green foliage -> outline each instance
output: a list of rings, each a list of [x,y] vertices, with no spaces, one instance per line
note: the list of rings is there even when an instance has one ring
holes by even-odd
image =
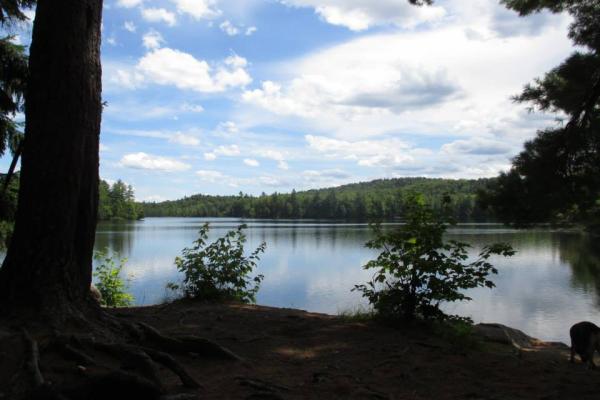
[[[209,223],[205,223],[199,231],[199,236],[192,248],[185,248],[182,252],[182,256],[175,259],[176,268],[185,275],[181,286],[171,283],[167,287],[174,290],[181,289],[186,297],[212,301],[233,300],[248,303],[255,303],[255,297],[264,275],[250,276],[256,266],[259,259],[259,254],[265,251],[266,246],[264,242],[249,255],[244,256],[244,245],[246,241],[246,236],[243,231],[247,226],[242,224],[235,230],[227,232],[225,236],[218,239],[212,243],[208,244]]]
[[[440,321],[436,321],[433,326],[433,329],[437,337],[441,338],[446,343],[450,344],[456,351],[481,350],[483,341],[474,334],[474,328],[471,321],[463,319],[453,319],[455,320]]]
[[[344,310],[338,313],[338,317],[344,321],[348,322],[352,322],[361,323],[372,321],[376,316],[372,310],[361,307],[357,307],[352,309]]]
[[[448,193],[452,194],[452,203],[450,207],[454,216],[460,221],[487,220],[491,217],[476,205],[476,194],[479,189],[483,189],[489,181],[485,179],[475,180],[457,180],[414,178],[400,178],[396,179],[385,179],[346,185],[335,188],[299,192],[293,191],[288,194],[274,193],[270,195],[265,194],[255,197],[241,193],[237,196],[218,196],[196,195],[178,200],[158,203],[142,203],[145,216],[217,217],[262,218],[319,219],[391,219],[402,215],[404,200],[409,193],[414,192],[423,193],[431,205],[437,209],[442,207],[443,197]]]
[[[101,304],[108,307],[126,307],[133,304],[134,296],[127,292],[129,285],[129,281],[123,280],[121,273],[127,260],[121,257],[116,253],[109,254],[107,250],[94,252],[94,258],[98,263],[92,275],[97,279],[95,285],[102,295],[102,299]]]
[[[133,189],[131,185],[127,185],[120,180],[111,185],[101,179],[99,186],[99,197],[98,220],[134,220],[143,218],[143,212],[140,206],[135,203],[135,198]]]
[[[425,319],[445,319],[449,317],[440,310],[441,303],[470,300],[461,290],[479,287],[494,288],[494,283],[487,277],[498,272],[489,261],[492,255],[512,256],[514,252],[508,244],[495,244],[484,248],[475,261],[467,262],[469,245],[458,241],[444,241],[443,236],[448,226],[448,219],[433,211],[425,202],[422,196],[414,196],[406,205],[405,224],[392,231],[384,231],[380,225],[372,225],[375,237],[365,245],[369,248],[382,251],[377,258],[368,262],[363,268],[376,270],[372,280],[366,284],[355,286],[354,290],[360,291],[369,301],[379,315],[387,319],[413,319],[417,317]]]
[[[600,4],[597,0],[502,0],[506,6],[524,15],[544,10],[569,13],[573,21],[569,29],[569,36],[579,49],[560,65],[525,87],[522,93],[515,97],[515,101],[530,103],[532,108],[555,113],[560,121],[567,115],[568,123],[539,131],[535,139],[525,143],[525,148],[514,160],[510,171],[502,174],[480,193],[480,205],[490,210],[504,222],[522,226],[538,223],[583,224],[592,232],[600,232],[600,216],[598,212],[597,203],[600,197],[600,77]]]

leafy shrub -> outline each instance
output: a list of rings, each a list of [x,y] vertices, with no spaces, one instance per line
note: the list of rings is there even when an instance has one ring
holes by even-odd
[[[441,303],[468,300],[472,300],[461,292],[464,289],[483,287],[491,288],[496,285],[487,277],[498,272],[488,260],[494,254],[510,257],[514,252],[509,244],[495,244],[484,248],[475,261],[467,263],[469,244],[456,241],[444,241],[443,236],[449,224],[448,219],[439,214],[435,214],[425,203],[422,197],[412,196],[404,207],[406,223],[393,231],[384,231],[380,225],[371,225],[376,237],[365,244],[368,248],[382,250],[377,258],[368,262],[363,268],[376,270],[372,280],[366,284],[356,285],[354,289],[362,292],[363,296],[367,298],[377,314],[387,318],[413,319],[419,317],[426,319],[445,319],[449,317],[440,310]]]
[[[212,301],[233,300],[248,303],[255,302],[255,297],[264,275],[250,276],[256,266],[259,259],[259,254],[265,251],[266,246],[264,242],[259,246],[248,256],[244,256],[244,245],[246,241],[246,236],[243,231],[247,226],[242,224],[235,230],[227,232],[225,236],[207,245],[209,226],[206,222],[199,231],[199,236],[192,248],[185,248],[182,252],[182,256],[175,259],[176,268],[185,275],[181,285],[170,283],[168,287],[174,290],[182,290],[186,297]]]
[[[119,257],[118,253],[114,252],[110,255],[107,250],[95,252],[94,257],[98,262],[93,274],[96,279],[95,285],[102,295],[101,304],[108,307],[126,307],[132,305],[134,298],[131,294],[127,292],[129,285],[129,281],[122,280],[121,273],[127,260]]]

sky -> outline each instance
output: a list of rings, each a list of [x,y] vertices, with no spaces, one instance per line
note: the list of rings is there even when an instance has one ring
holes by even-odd
[[[509,168],[511,159],[522,149],[523,142],[534,137],[536,130],[556,124],[556,115],[529,112],[526,104],[515,104],[511,99],[525,85],[557,65],[575,50],[567,37],[568,15],[543,13],[523,18],[499,5],[497,0],[439,0],[431,7],[414,7],[404,0],[104,0],[102,36],[103,99],[108,104],[103,111],[100,176],[110,182],[120,179],[133,186],[138,200],[159,201],[197,194],[258,194],[334,186],[373,179],[413,176],[456,178],[492,177]],[[26,44],[29,30],[24,29],[17,39]],[[1,159],[0,167],[7,169],[10,160]]]

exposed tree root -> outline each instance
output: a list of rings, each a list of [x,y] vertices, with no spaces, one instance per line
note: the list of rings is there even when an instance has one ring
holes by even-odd
[[[237,361],[243,361],[243,359],[229,350],[207,339],[195,336],[181,336],[177,338],[166,336],[147,324],[141,322],[136,324],[142,329],[145,339],[165,350],[180,353],[194,353],[206,357]]]
[[[93,333],[71,335],[62,333],[55,329],[53,335],[38,335],[39,342],[24,328],[21,333],[26,345],[23,366],[19,369],[27,374],[17,372],[15,380],[21,381],[9,398],[56,400],[69,400],[111,398],[110,390],[115,391],[125,387],[131,398],[171,400],[188,400],[197,398],[195,393],[167,394],[166,388],[161,379],[161,369],[165,368],[177,376],[183,387],[189,390],[196,390],[203,387],[171,353],[189,356],[236,361],[242,360],[239,356],[227,349],[209,340],[194,336],[171,337],[163,334],[153,327],[144,323],[123,322],[113,317],[107,316],[110,321],[106,334],[100,337],[112,337],[112,341],[98,340],[98,330],[94,328]],[[76,384],[55,384],[44,377],[42,371],[65,371]],[[66,364],[73,363],[72,367],[57,365],[48,370],[41,366],[47,353],[57,354]],[[24,396],[18,397],[24,388],[31,388]],[[121,392],[117,398],[124,398]]]
[[[26,329],[23,329],[23,336],[27,344],[27,359],[25,364],[31,375],[33,379],[34,387],[40,386],[44,384],[44,379],[40,370],[39,361],[40,356],[38,344],[30,335]]]

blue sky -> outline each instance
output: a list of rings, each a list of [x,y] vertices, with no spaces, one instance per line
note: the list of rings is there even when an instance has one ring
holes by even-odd
[[[101,139],[101,177],[110,181],[121,179],[133,185],[138,200],[166,200],[198,193],[216,194],[284,192],[387,177],[414,176],[461,178],[490,177],[507,168],[526,140],[533,137],[537,129],[554,123],[555,116],[528,112],[525,105],[514,104],[510,99],[523,85],[560,63],[573,49],[566,35],[569,18],[564,15],[539,14],[522,19],[493,0],[439,0],[434,7],[415,7],[401,0],[105,0],[103,23],[103,98],[108,104],[104,111]],[[19,37],[27,43],[27,29]]]

